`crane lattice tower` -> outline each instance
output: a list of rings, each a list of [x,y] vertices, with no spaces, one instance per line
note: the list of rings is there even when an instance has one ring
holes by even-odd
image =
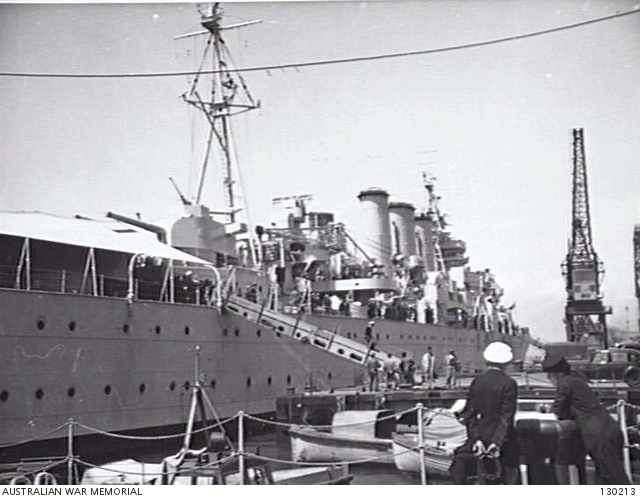
[[[568,341],[594,344],[604,348],[608,347],[606,315],[611,313],[611,308],[603,306],[601,288],[601,283],[604,272],[603,265],[593,247],[589,204],[587,174],[583,129],[573,129],[573,180],[572,203],[572,231],[566,258],[562,265],[563,275],[566,281],[567,300],[565,310],[565,322]]]

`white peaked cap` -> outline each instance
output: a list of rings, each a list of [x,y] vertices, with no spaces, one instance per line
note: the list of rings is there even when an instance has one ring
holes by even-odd
[[[510,362],[513,358],[513,354],[512,350],[510,346],[502,342],[491,342],[485,349],[483,353],[484,358],[487,362],[499,364],[505,364]]]

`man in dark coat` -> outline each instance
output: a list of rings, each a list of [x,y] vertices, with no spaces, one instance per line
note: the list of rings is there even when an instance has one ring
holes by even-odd
[[[449,472],[455,484],[466,484],[468,475],[473,474],[472,467],[477,466],[479,484],[487,484],[486,475],[483,471],[491,463],[497,483],[515,485],[518,479],[518,451],[514,428],[514,419],[516,411],[518,391],[516,382],[504,370],[513,357],[512,349],[503,342],[493,342],[487,346],[483,354],[488,367],[486,372],[476,377],[471,383],[463,416],[467,426],[468,438],[466,443],[456,450]]]
[[[553,412],[559,420],[575,420],[579,428],[586,452],[591,456],[595,464],[597,477],[599,482],[607,485],[630,484],[629,478],[626,474],[623,463],[623,439],[619,426],[600,402],[597,396],[582,376],[571,369],[570,365],[562,355],[553,353],[547,355],[542,364],[543,370],[548,373],[549,379],[557,388],[553,406]]]

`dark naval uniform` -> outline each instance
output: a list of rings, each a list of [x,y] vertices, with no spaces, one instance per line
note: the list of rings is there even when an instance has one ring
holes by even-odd
[[[581,375],[572,371],[558,379],[557,391],[553,405],[553,411],[560,420],[572,419],[577,422],[586,452],[591,455],[596,466],[596,472],[599,480],[602,484],[613,485],[630,483],[623,466],[623,439],[620,429],[615,421],[608,413],[595,394]]]
[[[472,447],[476,441],[481,440],[487,449],[492,444],[499,446],[501,455],[500,460],[503,470],[508,467],[517,469],[518,463],[517,439],[515,435],[514,420],[517,407],[517,400],[518,392],[517,383],[502,370],[495,368],[489,368],[486,372],[475,378],[470,386],[467,404],[464,413],[464,418],[467,425],[468,435],[467,442],[461,447],[457,449],[450,470],[451,476],[456,484],[465,484],[468,471],[468,463],[472,454]],[[506,483],[504,471],[501,480]],[[518,476],[514,474],[510,482]]]

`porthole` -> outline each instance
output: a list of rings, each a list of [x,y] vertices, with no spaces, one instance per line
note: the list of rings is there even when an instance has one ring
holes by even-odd
[[[40,330],[44,330],[45,326],[46,325],[44,320],[42,319],[38,319],[37,324],[37,328]]]
[[[75,389],[74,387],[70,387],[67,391],[68,396],[72,398],[75,394]]]
[[[9,396],[9,392],[5,390],[3,390],[0,394],[0,401],[5,402],[8,400]]]
[[[284,327],[283,326],[279,326],[277,327],[278,331],[284,332],[282,331],[284,331]]]
[[[146,388],[146,385],[143,383],[139,385],[139,391],[141,394],[145,392]]]
[[[160,334],[161,332],[161,327],[158,325],[156,325],[155,328],[155,332],[156,334]]]
[[[246,381],[246,385],[247,387],[251,387],[252,382],[251,377],[248,377]]]
[[[44,392],[42,388],[40,388],[36,390],[35,394],[36,400],[37,398],[39,400],[43,398],[44,394]]]
[[[190,333],[190,329],[189,326],[186,326],[184,330],[184,334],[187,335],[191,334]]]
[[[176,387],[176,385],[175,381],[172,381],[169,386],[169,389],[172,391],[174,391]]]
[[[288,385],[291,384],[291,375],[287,375],[286,381]]]
[[[234,332],[235,336],[238,337],[240,333],[240,331],[237,327]]]
[[[342,348],[338,348],[337,351],[340,355],[343,355],[344,354],[344,350]]]
[[[211,388],[214,389],[216,388],[216,380],[211,380],[210,385]]]
[[[68,327],[70,331],[74,331],[76,328],[76,323],[73,321],[71,321],[68,326]]]
[[[109,395],[111,392],[111,387],[110,385],[106,385],[104,389],[104,393],[107,395]]]
[[[124,324],[122,327],[122,330],[124,333],[128,333],[129,331],[129,326],[128,324]]]
[[[270,375],[267,379],[268,386],[269,385],[273,384],[272,383],[272,378]]]
[[[225,327],[225,329],[223,329],[223,336],[226,336],[224,337],[228,336],[228,331]]]

